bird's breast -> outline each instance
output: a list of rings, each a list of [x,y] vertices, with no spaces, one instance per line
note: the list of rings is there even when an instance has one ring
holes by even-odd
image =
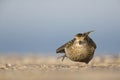
[[[65,48],[66,55],[71,56],[77,56],[81,54],[86,53],[87,49],[84,45],[75,44],[70,47],[68,48]]]
[[[92,49],[91,48],[89,45],[85,44],[73,44],[71,47],[65,48],[66,56],[71,59],[74,60],[79,60],[81,57],[81,59],[87,57],[89,55],[93,54],[94,50]]]

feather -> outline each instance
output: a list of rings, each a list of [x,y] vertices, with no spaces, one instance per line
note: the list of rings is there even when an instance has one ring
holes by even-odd
[[[65,53],[65,47],[69,47],[70,46],[74,43],[75,39],[75,38],[71,40],[60,47],[56,50],[56,53]]]

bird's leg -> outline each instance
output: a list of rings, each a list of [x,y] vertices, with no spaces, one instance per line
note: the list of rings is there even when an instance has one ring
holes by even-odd
[[[64,55],[59,57],[56,59],[62,58],[62,62],[66,56],[67,55]]]
[[[63,55],[62,58],[62,62],[66,56],[67,55]]]

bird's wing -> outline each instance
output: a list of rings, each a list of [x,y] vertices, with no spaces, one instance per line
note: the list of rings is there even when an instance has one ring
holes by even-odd
[[[89,44],[90,45],[94,47],[95,50],[97,47],[95,43],[89,36],[87,40]]]
[[[69,47],[69,46],[73,45],[73,44],[75,40],[76,39],[73,39],[71,40],[60,47],[56,50],[56,53],[65,53],[65,47]]]

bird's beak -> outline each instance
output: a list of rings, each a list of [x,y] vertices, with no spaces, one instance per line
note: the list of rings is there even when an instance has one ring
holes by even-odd
[[[85,38],[92,32],[94,32],[94,30],[90,31],[84,33],[84,38]]]

